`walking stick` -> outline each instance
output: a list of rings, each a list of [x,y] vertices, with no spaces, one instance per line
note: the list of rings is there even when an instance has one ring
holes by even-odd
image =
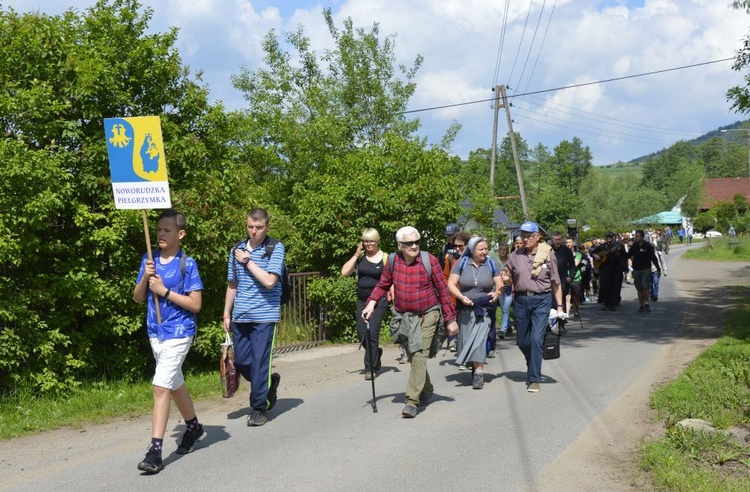
[[[372,390],[372,402],[373,414],[378,412],[376,403],[375,382],[374,365],[372,345],[371,337],[369,320],[366,320],[366,331],[365,335],[367,342],[366,351],[367,349],[369,362],[371,378]]]

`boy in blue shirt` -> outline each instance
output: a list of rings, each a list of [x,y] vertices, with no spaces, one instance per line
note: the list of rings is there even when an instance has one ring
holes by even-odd
[[[148,260],[148,255],[143,256],[133,295],[134,299],[139,303],[147,301],[147,330],[156,365],[153,386],[152,438],[145,459],[138,464],[138,469],[149,474],[155,474],[163,469],[162,454],[163,440],[168,420],[171,396],[185,421],[187,427],[177,450],[177,454],[186,454],[192,451],[195,443],[204,437],[203,427],[198,421],[191,398],[185,386],[182,366],[197,329],[196,315],[201,309],[203,287],[195,260],[187,256],[180,248],[180,242],[185,236],[186,221],[184,215],[176,210],[168,209],[161,214],[157,223],[157,239],[159,248],[155,253],[153,261]],[[161,318],[161,323],[157,322],[154,300],[154,293],[158,296]]]

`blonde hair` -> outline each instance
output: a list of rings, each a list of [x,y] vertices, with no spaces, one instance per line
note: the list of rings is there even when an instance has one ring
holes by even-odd
[[[367,228],[362,231],[361,240],[366,241],[371,241],[380,242],[380,234],[376,229],[372,228]]]

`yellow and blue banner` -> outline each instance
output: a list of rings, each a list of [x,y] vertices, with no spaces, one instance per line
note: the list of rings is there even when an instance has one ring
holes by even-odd
[[[104,118],[104,125],[115,204],[117,209],[156,209],[171,208],[171,202],[160,122],[159,116],[142,116],[144,117]]]

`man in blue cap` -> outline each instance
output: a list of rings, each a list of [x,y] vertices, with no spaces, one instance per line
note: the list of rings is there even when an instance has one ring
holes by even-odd
[[[540,227],[535,222],[525,222],[520,227],[523,246],[509,255],[509,259],[502,274],[503,282],[507,284],[512,281],[515,291],[514,309],[517,329],[517,345],[524,355],[527,363],[527,390],[532,393],[540,392],[541,370],[544,340],[553,300],[558,308],[562,306],[562,290],[555,256],[550,246],[540,241]]]

